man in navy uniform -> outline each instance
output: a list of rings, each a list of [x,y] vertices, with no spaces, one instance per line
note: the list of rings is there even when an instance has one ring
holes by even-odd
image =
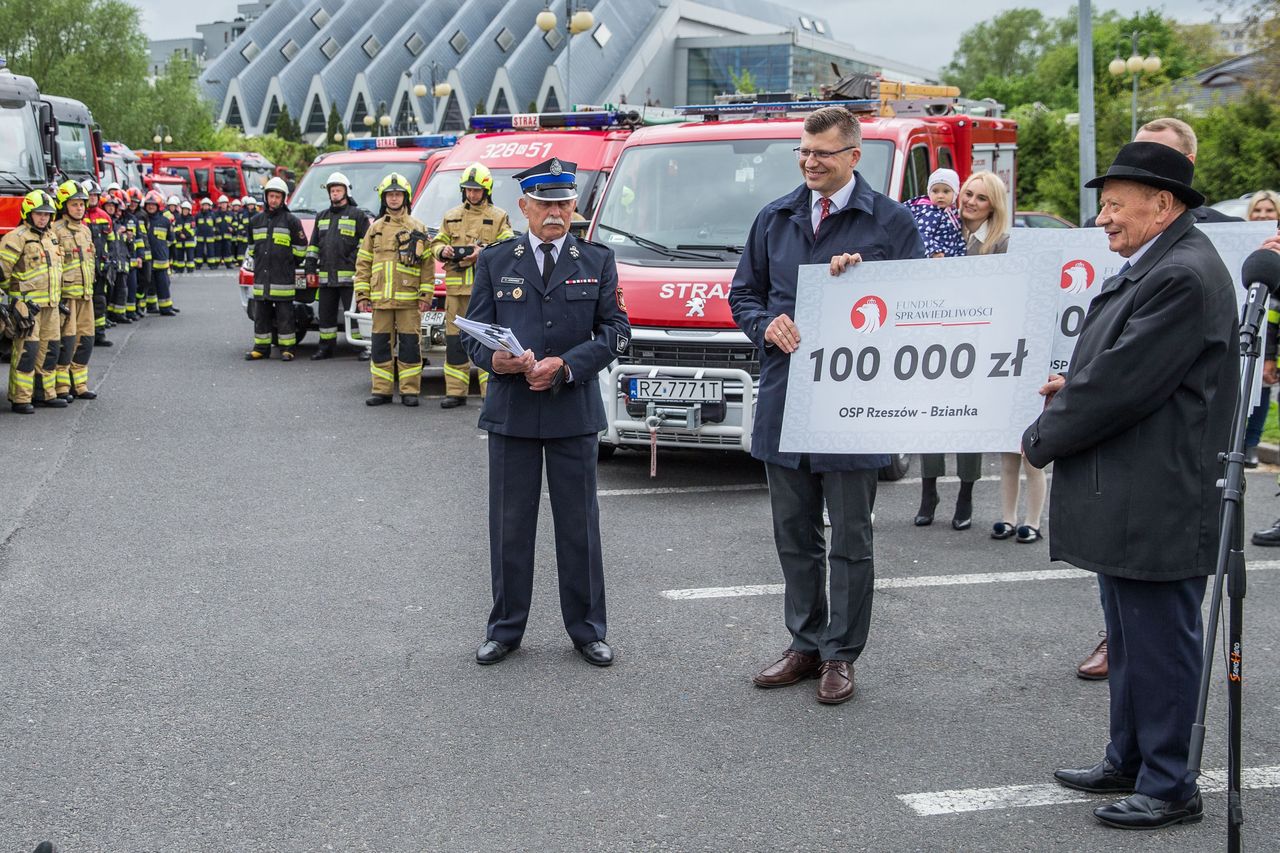
[[[596,484],[597,435],[606,425],[597,374],[627,348],[631,334],[612,250],[568,234],[577,198],[576,164],[552,158],[515,176],[524,191],[518,206],[530,225],[528,234],[491,244],[479,258],[467,319],[509,327],[526,350],[520,357],[492,350],[465,334],[462,342],[475,365],[492,374],[478,425],[489,432],[489,517],[493,604],[485,641],[476,652],[477,663],[493,665],[520,645],[529,612],[544,456],[554,524],[561,607],[565,627],[579,653],[594,666],[610,666],[615,656],[607,642],[604,585]]]

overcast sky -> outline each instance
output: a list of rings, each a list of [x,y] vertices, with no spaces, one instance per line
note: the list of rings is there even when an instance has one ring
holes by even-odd
[[[782,4],[815,12],[832,22],[836,37],[860,50],[930,68],[938,68],[950,60],[962,31],[1012,6],[1035,7],[1052,16],[1061,16],[1076,4],[1067,0],[1044,2],[1009,0],[913,0],[894,3],[883,0],[779,0]],[[176,38],[196,35],[194,25],[215,20],[230,20],[236,15],[237,0],[204,0],[198,3],[175,3],[171,0],[135,0],[144,13],[144,30],[151,38]],[[1215,0],[1094,0],[1094,11],[1115,9],[1127,14],[1146,8],[1160,8],[1175,19],[1186,22],[1208,22],[1223,4]]]

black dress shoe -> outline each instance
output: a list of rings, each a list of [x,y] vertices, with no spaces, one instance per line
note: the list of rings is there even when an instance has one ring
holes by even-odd
[[[614,660],[613,649],[604,640],[597,640],[577,647],[580,654],[590,663],[596,666],[605,667],[610,666]]]
[[[934,520],[934,514],[939,500],[938,496],[935,492],[934,494],[922,496],[921,504],[914,519],[914,526],[928,526],[932,524]]]
[[[476,653],[477,664],[488,665],[496,663],[502,660],[514,650],[519,645],[510,645],[490,639],[480,645]]]
[[[1089,768],[1071,769],[1059,769],[1054,772],[1054,777],[1058,782],[1066,787],[1091,793],[1133,792],[1136,782],[1135,778],[1123,775],[1105,758],[1101,762]]]
[[[1280,518],[1272,527],[1267,529],[1254,532],[1251,537],[1252,544],[1265,547],[1280,546]]]
[[[440,407],[443,409],[450,409],[467,405],[466,397],[452,395],[448,395],[441,400]]]
[[[1203,807],[1201,795],[1198,789],[1191,798],[1183,801],[1166,801],[1138,793],[1111,804],[1095,808],[1094,815],[1104,824],[1115,828],[1137,830],[1151,830],[1183,823],[1199,822],[1203,817]]]
[[[374,394],[365,400],[367,406],[379,406],[392,402],[392,397],[388,395],[382,395]]]
[[[401,404],[408,407],[417,407],[419,404],[419,399],[417,395],[405,395],[401,394]]]

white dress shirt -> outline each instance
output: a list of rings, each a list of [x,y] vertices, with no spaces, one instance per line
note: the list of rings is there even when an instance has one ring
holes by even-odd
[[[856,171],[848,183],[839,190],[830,196],[830,209],[828,215],[833,214],[838,210],[845,208],[849,203],[857,179]],[[815,233],[821,221],[821,194],[815,190],[811,192],[811,220]]]

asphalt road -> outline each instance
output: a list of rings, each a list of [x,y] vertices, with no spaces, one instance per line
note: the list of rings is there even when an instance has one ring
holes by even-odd
[[[877,505],[877,593],[870,645],[857,666],[858,696],[837,708],[816,704],[813,682],[766,693],[748,678],[787,647],[779,594],[673,599],[663,591],[780,583],[761,468],[742,455],[665,452],[652,482],[646,455],[622,453],[600,468],[601,505],[614,668],[597,670],[578,658],[559,624],[549,510],[543,502],[535,608],[524,646],[498,667],[474,665],[489,605],[484,435],[475,428],[478,409],[367,407],[368,367],[350,357],[311,363],[312,340],[293,364],[243,362],[251,337],[229,273],[177,279],[178,316],[113,330],[114,349],[95,352],[92,381],[101,399],[26,417],[0,413],[5,494],[0,510],[0,851],[28,851],[43,837],[76,851],[901,850],[1208,850],[1225,848],[1224,795],[1208,794],[1206,821],[1148,836],[1103,829],[1088,811],[1101,797],[1075,802],[1050,785],[1053,768],[1093,763],[1105,746],[1107,684],[1078,681],[1072,672],[1102,625],[1094,581],[1077,577],[909,586],[935,576],[1048,571],[1047,547],[990,540],[999,484],[979,483],[974,529],[957,534],[944,523],[956,485],[945,483],[938,525],[913,528],[918,482],[882,484]],[[1279,564],[1259,564],[1248,597],[1245,767],[1280,766]],[[1246,847],[1274,848],[1280,787],[1246,792]],[[1273,474],[1251,473],[1250,530],[1280,514]],[[1224,679],[1218,666],[1205,768],[1225,766]],[[965,810],[923,813],[906,794],[1000,788],[958,797]],[[1029,791],[1049,797],[1044,805],[1010,805]],[[1280,559],[1256,548],[1250,559]]]

